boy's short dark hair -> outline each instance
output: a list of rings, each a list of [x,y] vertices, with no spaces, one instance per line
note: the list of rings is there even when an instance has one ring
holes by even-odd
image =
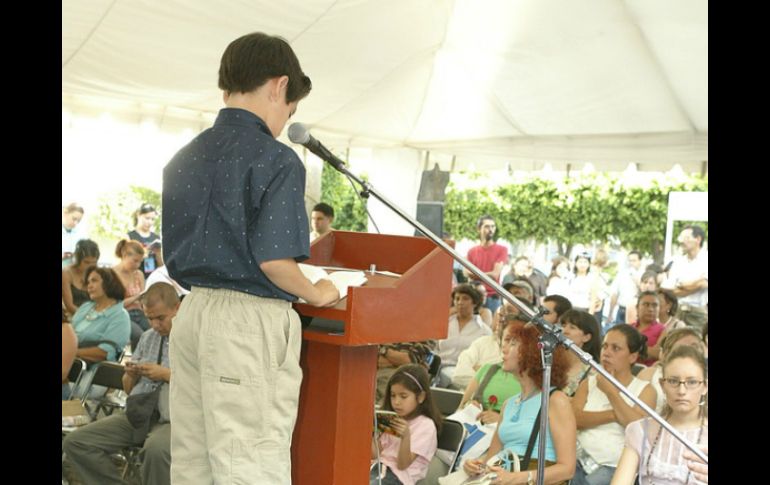
[[[220,65],[218,85],[223,91],[231,93],[245,93],[250,92],[265,84],[269,79],[285,75],[289,78],[286,95],[286,102],[289,103],[300,100],[309,94],[312,84],[309,77],[305,75],[300,66],[299,61],[288,42],[281,37],[268,35],[260,32],[255,32],[238,38],[229,44],[222,56]]]
[[[322,202],[317,204],[312,208],[312,211],[317,211],[322,213],[326,216],[332,218],[334,217],[334,211],[333,207],[328,204]]]

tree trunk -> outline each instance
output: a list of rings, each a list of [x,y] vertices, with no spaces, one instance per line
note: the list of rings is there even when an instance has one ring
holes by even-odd
[[[663,266],[665,262],[664,259],[664,245],[662,241],[657,240],[652,242],[651,249],[652,253],[654,262]]]

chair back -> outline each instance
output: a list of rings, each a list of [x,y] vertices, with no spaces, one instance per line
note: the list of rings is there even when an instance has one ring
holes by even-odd
[[[122,378],[125,370],[124,366],[115,362],[107,361],[102,361],[96,366],[90,386],[99,385],[115,389],[123,389]]]
[[[453,452],[455,455],[455,459],[450,466],[450,470],[453,468],[466,435],[466,429],[460,422],[448,419],[444,419],[442,423],[442,429],[438,436],[438,448],[441,449]]]
[[[73,362],[68,375],[68,380],[72,385],[71,389],[76,389],[85,370],[88,364],[81,358],[76,358]],[[71,394],[70,399],[75,398]]]
[[[93,375],[81,398],[81,402],[88,410],[87,402],[93,386],[101,386],[106,387],[105,394],[111,389],[123,390],[122,377],[125,370],[123,365],[114,362],[102,361],[97,364],[93,369]],[[103,406],[104,403],[102,398],[94,412],[89,411],[94,420],[98,412]]]
[[[429,367],[428,372],[432,379],[435,379],[438,375],[441,365],[441,358],[437,353],[432,353],[429,363]]]
[[[460,423],[453,420],[443,419],[442,428],[438,436],[438,450],[443,450],[450,453],[452,457],[450,465],[447,465],[439,456],[435,455],[430,462],[426,477],[418,481],[416,485],[437,485],[439,477],[445,476],[453,469],[458,458],[459,453],[466,436],[466,428]]]
[[[463,392],[451,389],[431,387],[431,393],[432,397],[443,417],[448,416],[456,412],[464,394]]]

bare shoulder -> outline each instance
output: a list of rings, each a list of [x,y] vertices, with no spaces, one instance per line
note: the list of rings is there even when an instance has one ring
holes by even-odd
[[[552,406],[558,407],[571,408],[571,400],[564,392],[560,390],[556,390],[551,394],[550,398],[550,402]]]
[[[637,378],[650,382],[651,382],[653,376],[655,372],[657,367],[656,365],[652,365],[652,366],[642,369],[637,376]]]

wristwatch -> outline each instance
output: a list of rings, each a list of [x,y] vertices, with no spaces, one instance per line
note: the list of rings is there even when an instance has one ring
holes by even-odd
[[[528,473],[527,481],[527,485],[534,485],[535,483],[535,479],[534,481],[532,473],[530,470]]]
[[[379,349],[379,355],[385,357],[388,351],[388,347],[383,345]]]

